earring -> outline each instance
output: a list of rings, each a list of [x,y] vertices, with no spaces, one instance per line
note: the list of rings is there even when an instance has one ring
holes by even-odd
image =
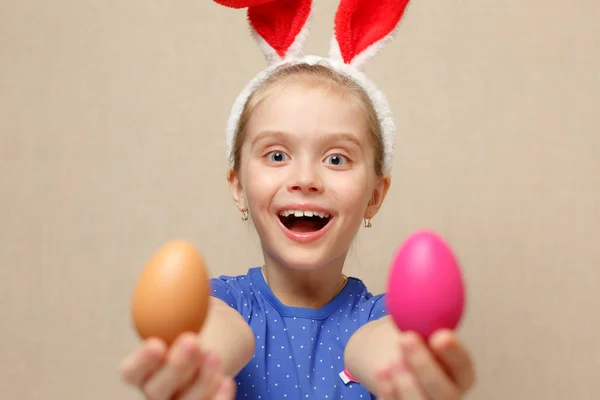
[[[372,227],[371,220],[370,218],[364,218],[364,226],[365,228],[369,228]]]
[[[243,209],[241,210],[242,214],[242,218],[241,216],[242,221],[247,221],[248,219],[248,213],[247,209]]]

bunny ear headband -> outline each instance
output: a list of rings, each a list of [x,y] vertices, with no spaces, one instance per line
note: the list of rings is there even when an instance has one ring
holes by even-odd
[[[312,0],[213,0],[217,3],[232,8],[246,8],[252,34],[268,62],[268,67],[255,76],[239,95],[232,108],[227,127],[227,154],[231,164],[233,160],[232,149],[237,126],[246,101],[256,88],[278,67],[285,64],[305,63],[310,65],[323,64],[346,76],[350,77],[364,89],[372,102],[381,127],[384,147],[384,172],[389,173],[391,169],[396,131],[389,105],[383,93],[359,70],[368,61],[391,39],[396,28],[404,13],[408,0],[341,0],[336,13],[334,33],[331,41],[329,57],[304,56],[303,49],[308,33],[308,22],[312,9]]]

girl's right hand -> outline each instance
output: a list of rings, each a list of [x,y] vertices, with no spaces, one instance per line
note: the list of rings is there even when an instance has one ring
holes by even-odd
[[[162,341],[155,339],[147,339],[137,351],[129,355],[122,363],[120,369],[121,378],[126,382],[140,389],[148,400],[233,400],[235,395],[235,385],[231,377],[225,376],[221,373],[218,357],[200,348],[198,337],[192,334],[182,334],[168,350]]]

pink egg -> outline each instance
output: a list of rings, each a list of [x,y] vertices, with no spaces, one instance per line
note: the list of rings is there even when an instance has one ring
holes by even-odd
[[[417,332],[426,340],[433,332],[444,328],[454,330],[459,324],[463,313],[465,298],[463,279],[459,265],[451,249],[441,237],[433,232],[424,230],[416,232],[409,236],[396,253],[391,265],[387,283],[386,304],[387,310],[400,330]]]

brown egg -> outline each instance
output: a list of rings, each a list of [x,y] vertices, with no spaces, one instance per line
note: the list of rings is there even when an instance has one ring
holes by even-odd
[[[206,317],[209,302],[210,288],[205,262],[202,254],[189,243],[183,240],[174,240],[162,245],[149,260],[140,275],[132,297],[131,311],[135,328],[142,339],[153,337],[162,339],[167,345],[171,345],[178,336],[185,332],[198,333],[202,327]]]

